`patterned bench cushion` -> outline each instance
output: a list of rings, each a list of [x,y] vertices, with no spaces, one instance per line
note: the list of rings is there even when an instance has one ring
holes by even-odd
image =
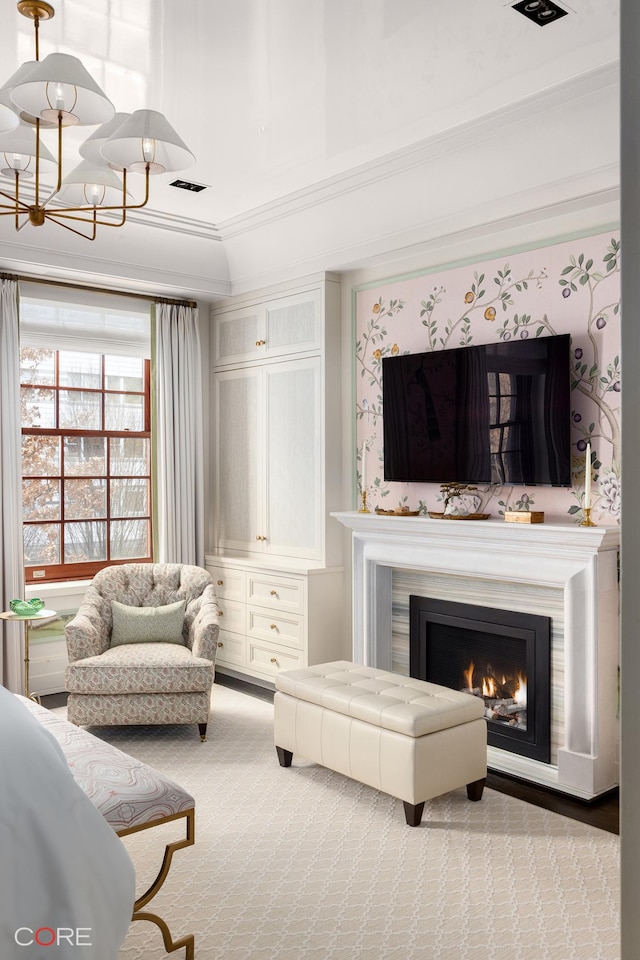
[[[195,799],[179,785],[157,770],[106,743],[87,731],[79,728],[25,697],[17,697],[55,738],[63,751],[75,780],[116,832],[146,825],[169,816],[182,813],[195,807]]]

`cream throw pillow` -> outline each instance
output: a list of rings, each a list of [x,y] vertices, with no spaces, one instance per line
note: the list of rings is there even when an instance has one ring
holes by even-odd
[[[125,605],[115,600],[111,602],[113,619],[111,646],[133,643],[148,642],[162,642],[183,643],[182,633],[186,600],[182,600],[159,607],[138,607]]]

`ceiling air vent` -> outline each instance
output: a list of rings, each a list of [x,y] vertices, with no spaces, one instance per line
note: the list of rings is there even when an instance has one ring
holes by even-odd
[[[192,192],[200,192],[205,189],[206,189],[206,185],[199,184],[180,179],[178,179],[170,183],[170,186],[178,188]]]
[[[541,26],[552,23],[565,16],[569,12],[551,0],[519,0],[521,1],[513,5],[513,9],[521,13],[530,20]]]

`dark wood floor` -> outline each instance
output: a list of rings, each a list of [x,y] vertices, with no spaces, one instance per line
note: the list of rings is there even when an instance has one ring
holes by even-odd
[[[615,834],[619,834],[619,793],[617,789],[591,802],[577,800],[559,792],[536,786],[498,772],[489,770],[487,781],[487,787],[554,812]],[[269,702],[273,702],[273,691],[221,673],[217,673],[215,682]],[[66,693],[42,697],[42,704],[51,708],[66,704]]]
[[[495,771],[489,771],[487,779],[487,787],[544,808],[559,814],[591,825],[615,834],[619,834],[619,793],[617,789],[593,801],[583,801],[572,798],[565,794],[537,786]],[[229,676],[217,673],[216,682],[270,702],[274,701],[272,691]]]

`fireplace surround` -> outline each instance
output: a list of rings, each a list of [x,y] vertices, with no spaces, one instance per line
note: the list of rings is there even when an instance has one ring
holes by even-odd
[[[588,800],[607,792],[618,784],[618,574],[619,527],[586,528],[559,522],[532,525],[506,524],[499,519],[467,523],[419,517],[383,516],[346,512],[332,515],[352,531],[353,635],[353,661],[392,670],[392,574],[438,579],[448,585],[448,595],[490,606],[492,594],[500,596],[503,608],[517,610],[538,603],[533,612],[546,615],[536,597],[550,595],[558,598],[550,605],[553,635],[551,704],[552,748],[550,764],[489,745],[489,767]]]

